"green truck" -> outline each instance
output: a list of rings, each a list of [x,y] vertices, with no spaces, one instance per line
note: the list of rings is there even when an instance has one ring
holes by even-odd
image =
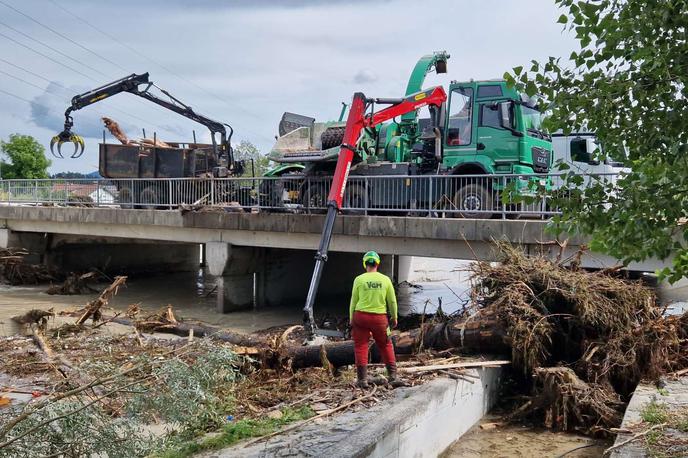
[[[517,179],[514,174],[548,174],[553,160],[551,137],[540,127],[543,116],[533,100],[511,88],[502,79],[485,81],[451,82],[448,89],[448,102],[438,109],[425,109],[429,116],[414,111],[376,129],[365,130],[356,146],[356,156],[350,171],[345,206],[351,208],[398,208],[403,211],[412,208],[441,210],[451,216],[490,217],[501,208],[500,191],[508,181],[515,180],[528,184],[529,178]],[[286,112],[280,124],[280,134],[269,156],[281,165],[269,172],[268,176],[290,176],[292,180],[280,183],[268,182],[265,190],[285,203],[313,209],[324,208],[327,191],[326,180],[334,170],[344,130],[343,112],[339,121],[320,123],[311,118]],[[445,73],[449,56],[446,52],[437,52],[420,58],[411,74],[406,91],[407,96],[421,91],[427,74],[434,69],[438,73]],[[433,183],[425,179],[390,179],[395,176],[434,176]],[[295,176],[307,176],[309,180],[295,181]],[[379,179],[363,180],[372,175]],[[479,178],[460,177],[486,175]]]

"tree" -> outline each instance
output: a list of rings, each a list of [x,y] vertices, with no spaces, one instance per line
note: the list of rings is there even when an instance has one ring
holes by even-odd
[[[531,95],[539,94],[552,110],[546,125],[551,130],[562,128],[566,133],[584,126],[596,132],[607,153],[628,163],[633,171],[614,185],[601,179],[584,191],[575,187],[582,179],[571,174],[568,178],[570,198],[559,199],[564,214],[553,221],[556,230],[592,235],[591,248],[614,256],[626,262],[637,261],[651,257],[673,258],[672,266],[659,273],[673,282],[688,274],[688,154],[686,121],[688,113],[687,85],[688,81],[688,0],[599,0],[595,1],[555,0],[566,11],[557,21],[575,34],[580,46],[568,59],[551,57],[545,62],[533,61],[529,71],[517,66],[505,78]]]
[[[52,178],[67,179],[77,179],[88,178],[85,174],[78,172],[74,172],[69,171],[65,172],[59,172],[52,175]]]
[[[258,148],[250,142],[246,140],[242,140],[234,149],[235,160],[240,160],[244,161],[245,170],[243,176],[251,176],[253,172],[251,161],[253,161],[253,166],[255,170],[255,176],[260,177],[270,168],[270,159],[265,155],[261,154]]]
[[[48,178],[47,168],[52,164],[44,155],[45,148],[32,137],[27,135],[11,134],[8,142],[0,140],[0,149],[6,156],[10,162],[0,162],[0,170],[3,179],[25,179]]]

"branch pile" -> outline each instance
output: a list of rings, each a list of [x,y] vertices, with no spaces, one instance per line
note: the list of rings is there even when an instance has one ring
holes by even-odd
[[[43,265],[35,265],[25,262],[25,257],[29,252],[19,249],[6,249],[0,248],[0,282],[14,285],[37,284],[49,281],[54,279],[54,277],[47,267]]]
[[[590,434],[619,425],[624,405],[620,400],[627,398],[641,379],[653,380],[666,373],[688,366],[688,314],[680,317],[663,317],[664,309],[658,305],[654,291],[637,281],[630,281],[614,276],[615,271],[590,272],[574,267],[567,267],[543,257],[526,257],[521,250],[506,243],[499,243],[501,264],[477,263],[473,268],[473,296],[478,308],[477,315],[487,314],[496,315],[511,349],[513,365],[525,376],[532,375],[533,398],[518,411],[544,418],[549,425],[564,429],[578,429]]]

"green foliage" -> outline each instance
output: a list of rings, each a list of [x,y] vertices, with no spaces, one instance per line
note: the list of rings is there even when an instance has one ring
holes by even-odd
[[[128,376],[117,377],[102,389],[111,394],[101,402],[93,402],[92,394],[88,391],[53,402],[48,403],[9,430],[6,436],[0,438],[0,443],[18,439],[0,449],[0,458],[26,458],[40,456],[55,456],[76,457],[87,456],[132,457],[145,456],[174,444],[184,443],[199,435],[224,425],[226,416],[232,412],[232,393],[240,373],[239,366],[245,361],[229,349],[204,339],[194,344],[193,355],[165,357],[159,357],[143,354],[132,358],[130,363],[141,370]],[[121,370],[117,363],[100,360],[92,360],[79,366],[79,372],[94,379],[107,377]],[[22,412],[24,405],[0,410],[0,428]],[[167,434],[163,436],[153,434],[145,428],[149,423],[165,422]]]
[[[239,145],[234,147],[234,151],[235,159],[244,161],[245,170],[243,176],[252,176],[252,160],[253,162],[253,166],[255,170],[255,176],[258,177],[262,176],[270,167],[270,159],[265,155],[261,154],[257,147],[247,140],[242,140]]]
[[[668,408],[666,404],[660,403],[653,399],[652,401],[645,405],[643,409],[640,413],[640,416],[643,421],[652,425],[660,424],[666,422],[669,417],[669,412]]]
[[[0,162],[0,172],[3,179],[25,179],[48,178],[47,170],[51,163],[44,154],[45,148],[32,137],[27,135],[11,134],[8,141],[0,141],[0,149],[9,160],[9,163],[4,162]]]
[[[67,172],[59,172],[53,175],[52,174],[52,178],[69,179],[73,179],[88,178],[85,174],[78,172],[73,172],[69,171]]]
[[[631,165],[632,171],[614,187],[602,181],[595,183],[592,190],[575,190],[575,183],[569,182],[573,195],[556,203],[565,213],[554,222],[557,231],[571,230],[592,235],[594,248],[628,262],[654,257],[665,258],[673,256],[673,266],[659,273],[673,282],[688,274],[688,225],[681,223],[688,215],[688,132],[685,122],[688,111],[688,50],[684,33],[688,25],[688,0],[661,0],[650,2],[643,0],[599,0],[594,2],[578,0],[554,0],[566,12],[556,21],[574,34],[581,47],[566,58],[551,57],[544,62],[532,61],[529,72],[518,66],[504,75],[508,82],[531,94],[540,94],[552,112],[545,124],[551,131],[562,129],[567,132],[583,128],[596,132],[608,155]]]
[[[286,408],[281,411],[283,415],[279,418],[242,419],[227,423],[218,434],[196,441],[177,443],[171,441],[165,450],[154,455],[160,458],[185,458],[204,450],[214,450],[227,447],[245,439],[267,435],[292,422],[308,419],[315,414],[309,406],[303,406],[299,408]]]

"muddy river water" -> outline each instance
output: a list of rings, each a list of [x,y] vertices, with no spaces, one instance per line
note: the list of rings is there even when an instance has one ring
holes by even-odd
[[[215,312],[216,300],[213,278],[200,271],[128,279],[126,286],[110,301],[111,311],[105,314],[123,311],[131,304],[137,303],[144,312],[154,312],[169,304],[173,307],[176,316],[228,328],[240,332],[250,332],[280,325],[301,323],[303,303],[285,304],[278,307],[263,307],[259,304],[253,309],[221,314]],[[444,312],[452,312],[467,302],[468,275],[464,270],[468,265],[460,261],[450,260],[421,260],[414,263],[414,272],[409,280],[416,286],[402,285],[398,295],[400,313],[419,312],[433,313],[441,302]],[[24,313],[32,308],[45,309],[54,308],[56,312],[80,308],[98,295],[96,293],[70,296],[46,295],[47,286],[14,286],[0,285],[0,335],[10,335],[18,331],[10,318]],[[317,304],[316,313],[345,316],[348,312],[349,297],[342,297],[340,303]],[[105,283],[96,287],[106,287]]]

